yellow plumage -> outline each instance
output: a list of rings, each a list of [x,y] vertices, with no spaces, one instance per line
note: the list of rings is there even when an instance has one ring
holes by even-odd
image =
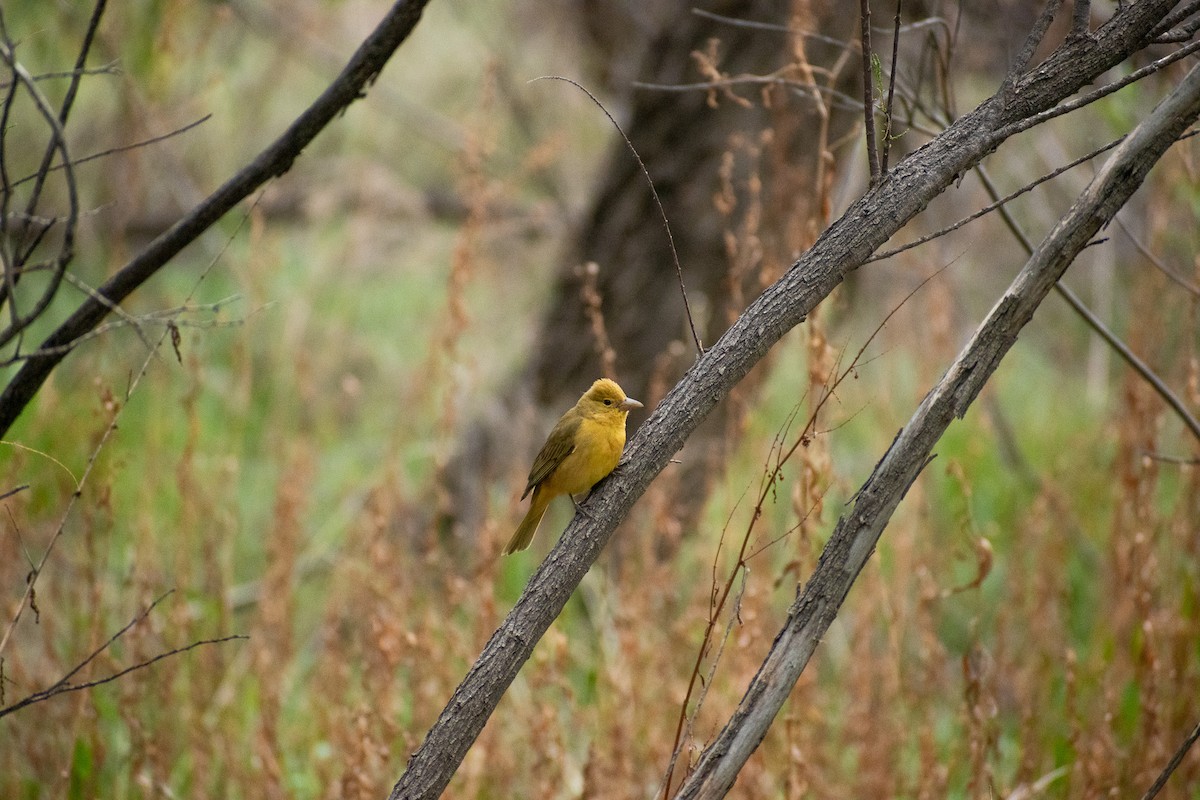
[[[589,490],[616,467],[624,447],[626,437],[625,424],[629,409],[642,407],[641,403],[628,397],[613,380],[601,379],[594,382],[573,408],[567,411],[555,425],[533,463],[522,499],[533,492],[530,509],[503,551],[505,555],[528,548],[551,500],[561,494],[574,495]]]

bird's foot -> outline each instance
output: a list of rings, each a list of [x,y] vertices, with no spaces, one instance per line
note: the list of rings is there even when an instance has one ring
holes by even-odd
[[[575,499],[574,495],[569,495],[577,513],[589,519],[592,519],[592,515],[581,507],[581,505]],[[591,495],[590,490],[584,498],[584,503]]]

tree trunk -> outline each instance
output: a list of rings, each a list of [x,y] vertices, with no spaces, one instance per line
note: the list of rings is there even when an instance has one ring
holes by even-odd
[[[813,241],[827,217],[828,144],[857,122],[860,112],[833,109],[826,94],[819,103],[781,85],[747,84],[724,89],[679,91],[625,86],[609,87],[628,96],[625,129],[646,166],[670,225],[696,330],[704,342],[715,341],[741,311]],[[527,465],[552,417],[571,405],[591,381],[607,372],[650,409],[695,361],[697,353],[662,217],[638,163],[618,136],[608,152],[591,208],[564,256],[527,368],[466,433],[442,474],[441,529],[463,544],[473,541],[485,514],[487,483]],[[837,77],[816,79],[848,94],[857,80],[847,48],[780,30],[746,27],[692,12],[694,3],[667,0],[657,3],[629,3],[614,14],[614,4],[588,3],[579,8],[579,24],[607,67],[596,79],[669,87],[706,82],[717,76],[698,67],[702,61],[716,67],[723,76],[769,75],[798,60],[797,53]],[[662,554],[670,553],[679,534],[689,529],[714,478],[721,475],[727,427],[738,424],[733,404],[722,403],[690,442],[671,478],[671,530],[659,542]],[[708,10],[723,17],[848,37],[857,17],[834,2],[794,3],[790,0],[724,0]],[[595,333],[596,311],[584,298],[592,288],[612,354],[607,360]],[[795,81],[813,80],[793,65],[786,74]],[[545,413],[541,420],[529,413],[530,401]],[[630,417],[633,430],[645,415]]]

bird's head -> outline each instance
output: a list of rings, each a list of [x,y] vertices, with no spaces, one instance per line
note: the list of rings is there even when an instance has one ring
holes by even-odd
[[[623,418],[631,409],[644,407],[642,403],[627,396],[616,382],[606,378],[596,380],[579,401],[580,410],[589,415],[612,414],[620,414]]]

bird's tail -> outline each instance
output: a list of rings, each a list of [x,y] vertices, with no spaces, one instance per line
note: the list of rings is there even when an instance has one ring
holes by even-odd
[[[534,491],[530,507],[527,513],[514,534],[502,552],[503,555],[508,555],[525,549],[529,547],[549,504],[551,497],[538,486]]]

